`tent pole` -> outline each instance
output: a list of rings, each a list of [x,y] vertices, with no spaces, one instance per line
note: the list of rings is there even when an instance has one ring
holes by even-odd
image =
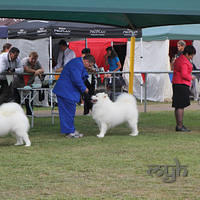
[[[52,73],[52,36],[50,36],[49,39],[49,44],[50,42],[49,46],[50,60],[50,73]]]
[[[50,73],[52,73],[53,72],[52,67],[52,37],[50,34],[49,41],[49,46],[50,60]],[[51,109],[53,106],[53,94],[51,89],[51,95],[50,93],[51,99]],[[54,76],[50,75],[49,79],[52,84],[53,78],[53,77]]]
[[[140,57],[141,61],[141,65],[143,68],[143,40],[141,36],[140,41],[141,48],[140,46],[141,50],[141,54]],[[144,81],[143,83],[142,73],[141,76],[141,81],[140,85],[141,89],[141,104],[143,100],[143,89]]]
[[[128,92],[131,94],[133,94],[133,85],[134,69],[134,64],[135,48],[135,37],[131,37],[131,41],[130,54],[130,63],[129,72],[130,70],[129,77],[129,88]]]

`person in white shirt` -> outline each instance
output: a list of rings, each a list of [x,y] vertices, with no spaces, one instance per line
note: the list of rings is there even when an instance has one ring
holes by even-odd
[[[64,66],[71,60],[76,57],[76,56],[73,50],[69,49],[67,44],[65,40],[60,40],[59,45],[59,49],[60,49],[57,60],[57,64],[54,69],[56,70],[54,71],[58,73],[61,72]]]
[[[19,75],[14,79],[13,84],[13,89],[15,96],[15,101],[16,103],[20,103],[21,102],[21,98],[18,91],[18,88],[22,88],[25,86],[32,86],[35,80],[36,75],[37,76],[41,79],[40,80],[42,79],[42,75],[44,72],[44,70],[39,61],[38,58],[39,57],[37,52],[34,51],[29,54],[29,57],[26,57],[21,60],[22,65],[25,73],[30,73],[30,75]],[[32,115],[33,106],[33,102],[32,100],[30,105],[29,100],[30,99],[25,99],[26,113],[26,115]],[[31,98],[33,98],[33,92],[31,92]],[[40,94],[40,91],[39,92]]]
[[[14,47],[13,47],[6,53],[2,53],[0,56],[0,74],[3,73],[8,72],[12,73],[14,72],[18,74],[25,72],[24,71],[24,70],[19,59],[18,60],[18,56],[20,52],[18,48]],[[8,85],[6,77],[6,75],[0,75],[0,86],[1,84],[0,93],[0,105],[3,103],[11,101],[12,97],[13,99],[13,95],[12,84]]]
[[[13,45],[9,43],[5,43],[3,46],[3,48],[1,52],[2,53],[8,52],[11,48],[12,46]]]

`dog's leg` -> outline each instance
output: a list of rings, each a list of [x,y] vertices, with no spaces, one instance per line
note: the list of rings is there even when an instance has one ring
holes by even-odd
[[[99,125],[100,128],[100,132],[97,136],[97,137],[102,138],[103,138],[108,128],[106,123],[101,123],[100,127]]]
[[[128,120],[128,123],[131,129],[132,129],[132,134],[131,132],[130,136],[137,136],[139,132],[138,133],[137,122],[136,123],[132,120]]]
[[[29,147],[30,145],[31,147],[31,141],[30,143],[29,137],[27,133],[23,134],[23,139],[25,143],[25,146]]]
[[[22,137],[16,135],[16,137],[17,141],[15,145],[17,146],[22,145],[23,145],[23,141]]]
[[[23,145],[23,141],[21,137],[16,134],[15,132],[11,132],[11,135],[16,138],[17,142],[16,141],[15,146]]]

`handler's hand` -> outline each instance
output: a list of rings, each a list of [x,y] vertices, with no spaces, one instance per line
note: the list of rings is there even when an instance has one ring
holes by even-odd
[[[89,92],[88,88],[86,88],[85,93],[88,93]]]

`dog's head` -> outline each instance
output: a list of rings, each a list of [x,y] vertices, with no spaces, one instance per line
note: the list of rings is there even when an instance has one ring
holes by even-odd
[[[103,101],[110,98],[108,96],[107,94],[103,92],[104,93],[98,93],[95,95],[93,95],[91,99],[92,99],[92,103],[97,103],[99,101]]]

